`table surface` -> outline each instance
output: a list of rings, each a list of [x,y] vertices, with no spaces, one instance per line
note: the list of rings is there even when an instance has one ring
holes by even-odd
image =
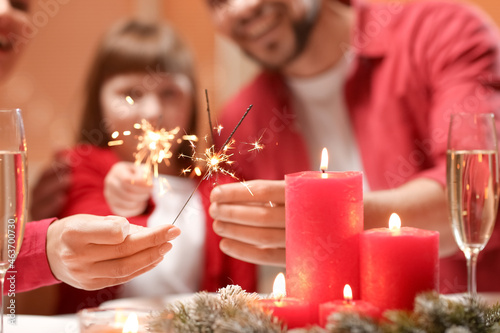
[[[4,316],[4,333],[31,333],[35,332],[40,333],[79,333],[78,321],[76,315],[54,316],[43,316],[21,315],[15,315],[16,325],[10,323],[10,319],[6,316]]]
[[[7,316],[4,317],[4,329],[5,333],[31,333],[35,332],[40,333],[79,333],[77,315],[48,316],[16,315],[16,325],[11,324]],[[153,308],[160,309],[168,303],[175,301],[187,301],[193,297],[193,293],[153,299],[149,298],[139,298],[115,300],[103,303],[102,307],[128,307],[152,309]],[[486,303],[491,305],[500,302],[500,293],[480,293],[479,295]],[[452,299],[458,299],[465,294],[455,294],[446,296]]]

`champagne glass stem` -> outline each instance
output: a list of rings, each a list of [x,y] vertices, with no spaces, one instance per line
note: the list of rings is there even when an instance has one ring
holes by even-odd
[[[464,253],[467,261],[468,279],[467,278],[468,284],[468,292],[470,296],[475,298],[477,295],[477,289],[476,272],[477,260],[479,252],[478,250],[474,249],[467,249]]]

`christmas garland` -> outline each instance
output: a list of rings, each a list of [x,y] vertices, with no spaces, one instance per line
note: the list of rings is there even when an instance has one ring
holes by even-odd
[[[355,313],[336,313],[331,316],[325,329],[317,327],[289,330],[294,333],[446,333],[500,333],[500,304],[489,307],[473,298],[467,298],[457,301],[453,301],[436,293],[427,293],[418,296],[415,300],[415,309],[412,313],[400,311],[386,311],[382,320],[376,321],[371,318],[361,316]],[[210,294],[202,292],[195,295],[194,299],[184,303],[180,302],[170,305],[163,311],[154,314],[150,331],[166,333],[170,332],[183,333],[188,332],[221,333],[238,332],[247,333],[273,333],[288,332],[271,313],[265,311],[259,306],[257,301],[260,297],[254,293],[247,293],[238,286],[231,285],[221,289],[217,294]]]

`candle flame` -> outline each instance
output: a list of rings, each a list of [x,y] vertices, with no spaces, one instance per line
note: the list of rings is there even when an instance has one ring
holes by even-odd
[[[392,213],[389,220],[389,229],[392,230],[399,230],[401,227],[401,220],[399,216],[395,213]]]
[[[133,313],[131,313],[128,317],[125,323],[123,328],[122,333],[137,333],[139,329],[139,324],[137,314]]]
[[[349,284],[345,284],[343,292],[344,300],[347,302],[351,302],[353,298],[352,290]]]
[[[322,152],[321,163],[320,170],[325,173],[328,168],[328,153],[326,148],[323,148]]]
[[[286,285],[285,278],[283,273],[279,273],[275,279],[273,286],[273,290],[272,297],[277,299],[284,298],[286,295]]]

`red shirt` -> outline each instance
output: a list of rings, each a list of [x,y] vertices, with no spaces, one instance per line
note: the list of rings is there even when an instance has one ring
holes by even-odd
[[[500,95],[484,86],[499,76],[498,36],[493,24],[481,13],[454,2],[429,2],[370,4],[356,4],[357,21],[352,36],[350,52],[347,45],[339,45],[352,63],[352,69],[344,86],[345,98],[366,175],[371,191],[395,188],[415,178],[431,178],[445,186],[447,138],[449,115],[456,112],[493,112],[499,115]],[[279,73],[264,71],[231,100],[224,109],[220,120],[227,131],[219,138],[224,139],[250,104],[255,105],[235,135],[236,142],[251,142],[261,137],[266,148],[258,153],[241,150],[233,156],[235,168],[244,179],[283,179],[285,174],[310,169],[309,158],[303,138],[297,128],[290,93]],[[500,285],[495,281],[500,274],[500,226],[498,222],[487,248],[479,255],[478,272],[478,290],[500,290]],[[441,292],[458,292],[466,289],[466,267],[462,252],[441,261]]]
[[[46,237],[48,226],[56,219],[47,219],[41,221],[31,222],[26,224],[23,240],[20,251],[13,268],[10,268],[5,277],[4,290],[4,295],[15,294],[21,292],[26,291],[53,284],[59,282],[52,274],[48,261],[46,253]]]

